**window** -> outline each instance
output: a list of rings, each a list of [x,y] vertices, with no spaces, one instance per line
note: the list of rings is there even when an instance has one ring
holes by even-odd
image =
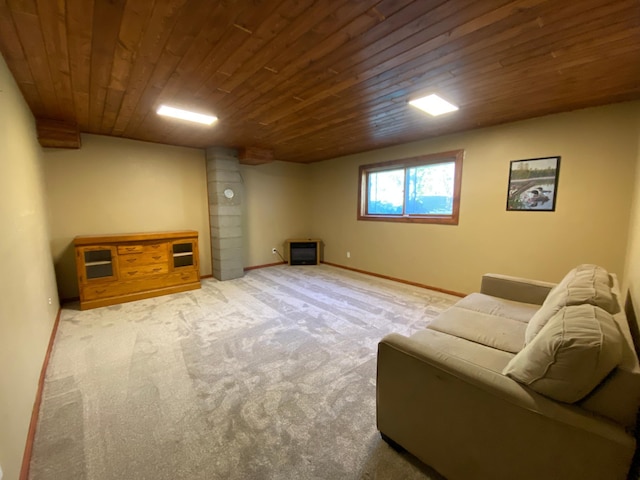
[[[458,150],[380,163],[360,166],[358,220],[368,220],[446,224],[458,225],[463,150]]]

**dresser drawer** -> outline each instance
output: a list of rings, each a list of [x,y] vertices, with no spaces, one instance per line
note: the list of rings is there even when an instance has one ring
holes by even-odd
[[[113,283],[99,285],[95,284],[82,286],[80,289],[80,295],[81,301],[92,300],[112,297],[126,293],[126,289],[119,282],[111,282]]]
[[[147,252],[128,254],[122,254],[118,255],[118,264],[120,269],[143,265],[149,265],[161,263],[166,263],[168,259],[167,249],[162,249],[154,252]]]
[[[118,245],[117,249],[119,255],[127,254],[156,253],[164,253],[166,256],[167,250],[167,242],[162,242],[160,243],[153,243],[131,244]]]
[[[118,254],[137,253],[142,253],[143,249],[143,245],[118,245],[117,248]]]
[[[101,284],[85,285],[81,286],[81,301],[101,299],[120,296],[138,292],[149,291],[187,284],[199,283],[199,273],[195,270],[182,270],[184,271],[156,276],[152,275],[148,277],[132,275],[131,278],[126,278],[121,275],[121,280],[116,282],[106,282]]]
[[[194,269],[186,269],[174,272],[166,277],[167,285],[178,285],[182,284],[195,282],[199,282],[199,272]]]
[[[168,265],[166,262],[161,264],[156,264],[120,267],[120,280],[125,280],[148,276],[168,273]]]

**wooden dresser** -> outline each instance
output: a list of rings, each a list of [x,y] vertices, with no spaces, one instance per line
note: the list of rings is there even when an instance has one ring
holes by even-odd
[[[198,241],[198,231],[183,231],[91,236],[77,236],[74,241],[81,310],[116,304],[141,299],[200,288]]]

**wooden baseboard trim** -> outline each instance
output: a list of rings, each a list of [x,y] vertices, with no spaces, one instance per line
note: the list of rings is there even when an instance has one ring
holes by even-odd
[[[287,262],[281,261],[281,262],[259,265],[255,266],[245,267],[244,268],[245,273],[247,271],[264,268],[281,265],[283,265],[287,264]]]
[[[206,275],[201,275],[200,278],[203,279],[213,278],[213,274],[210,274]]]
[[[401,283],[422,288],[460,297],[465,297],[467,294],[462,293],[428,285],[416,282],[406,280],[381,274],[375,273],[346,266],[329,262],[323,261],[324,264],[351,271],[376,277]]]
[[[40,375],[30,423],[21,467],[20,480],[27,480],[29,476],[30,463],[35,435],[38,421],[43,391],[45,378],[53,346],[58,329],[62,308],[59,308],[51,334]]]

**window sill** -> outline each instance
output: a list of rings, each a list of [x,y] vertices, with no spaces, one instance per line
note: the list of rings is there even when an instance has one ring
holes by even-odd
[[[454,225],[458,225],[458,220],[459,219],[447,216],[422,216],[414,215],[410,216],[404,215],[406,216],[370,215],[358,215],[358,220],[369,221],[394,222],[397,223],[412,223],[435,224]]]

